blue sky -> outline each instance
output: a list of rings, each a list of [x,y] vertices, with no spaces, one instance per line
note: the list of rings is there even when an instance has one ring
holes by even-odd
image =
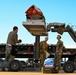
[[[70,23],[73,25],[76,25],[76,0],[0,0],[0,43],[6,43],[8,34],[11,30],[12,31],[13,26],[18,26],[19,30],[18,35],[19,39],[22,39],[23,42],[21,43],[29,43],[27,44],[34,43],[35,41],[35,37],[30,34],[22,25],[22,22],[25,21],[26,21],[25,11],[32,5],[34,5],[41,9],[41,10],[43,13],[45,17],[46,21],[46,23],[57,22],[66,23],[66,25]],[[62,36],[62,41],[64,41],[64,43],[65,47],[69,47],[76,48],[76,44],[72,39],[68,33],[64,33]],[[57,38],[56,40],[57,33],[55,33],[49,32],[49,36],[48,36],[49,38],[48,43],[51,44],[56,44],[57,42]],[[42,40],[40,41],[44,40],[45,37],[41,37],[40,39]]]

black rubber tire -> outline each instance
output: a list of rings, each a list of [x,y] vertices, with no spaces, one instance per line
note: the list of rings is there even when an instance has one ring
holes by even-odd
[[[22,66],[20,61],[16,60],[14,60],[10,62],[9,65],[8,70],[11,71],[15,72],[20,71]]]
[[[73,73],[75,69],[75,66],[73,62],[72,61],[68,61],[64,63],[63,67],[63,71],[67,73]]]

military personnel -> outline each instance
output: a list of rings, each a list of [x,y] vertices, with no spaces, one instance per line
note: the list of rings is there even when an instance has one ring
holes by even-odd
[[[15,26],[13,28],[13,31],[10,32],[7,39],[6,49],[5,54],[5,61],[14,60],[15,56],[13,55],[11,55],[11,53],[13,46],[17,45],[15,44],[18,43],[23,42],[20,40],[18,40],[18,34],[17,36],[18,28],[19,27]]]
[[[63,42],[60,40],[61,38],[60,34],[59,36],[58,34],[57,39],[58,41],[56,46],[56,50],[54,58],[54,69],[59,71],[61,68],[61,59],[63,51]],[[57,67],[58,64],[58,69]]]
[[[40,42],[40,52],[41,64],[42,68],[43,67],[45,59],[46,59],[46,54],[48,47],[47,40],[48,42],[48,37],[46,37],[45,40]]]

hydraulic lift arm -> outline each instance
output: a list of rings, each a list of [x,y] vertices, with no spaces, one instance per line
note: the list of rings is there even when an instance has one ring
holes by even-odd
[[[74,41],[75,43],[76,41],[76,34],[72,27],[69,26],[69,25],[65,27],[65,23],[49,23],[47,27],[47,31],[57,32],[62,35],[64,32],[68,32],[71,37]]]

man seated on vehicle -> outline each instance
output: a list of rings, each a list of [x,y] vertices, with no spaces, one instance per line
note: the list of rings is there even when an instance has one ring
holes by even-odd
[[[16,44],[17,43],[21,43],[23,41],[19,40],[18,41],[18,36],[17,31],[18,33],[18,28],[19,27],[15,26],[13,27],[13,31],[10,32],[7,39],[6,49],[5,54],[5,61],[7,61],[14,60],[15,56],[11,54],[13,53],[11,51],[15,50],[15,48],[13,48]]]

